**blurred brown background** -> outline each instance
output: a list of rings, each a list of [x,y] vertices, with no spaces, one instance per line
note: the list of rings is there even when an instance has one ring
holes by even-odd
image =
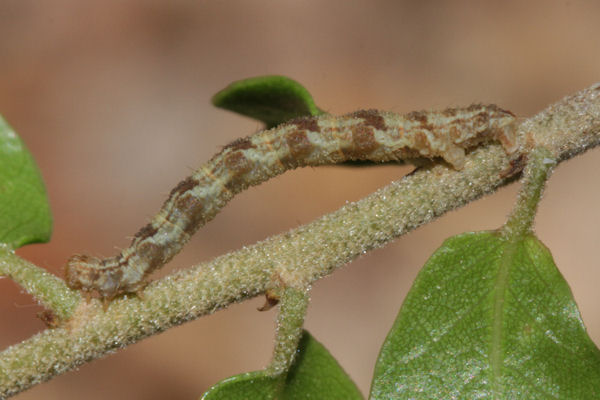
[[[600,81],[600,2],[585,1],[386,1],[382,0],[290,1],[93,1],[57,0],[50,2],[3,0],[0,4],[0,111],[22,136],[38,162],[45,179],[55,219],[53,240],[49,244],[29,246],[19,253],[60,276],[63,261],[75,251],[107,256],[129,243],[128,238],[158,210],[171,187],[230,141],[259,129],[258,123],[211,107],[209,97],[235,79],[267,74],[283,74],[297,79],[310,90],[321,107],[336,115],[362,108],[380,108],[400,112],[492,101],[520,115],[529,115],[564,96]],[[158,335],[19,395],[17,399],[194,399],[223,377],[264,367],[270,358],[275,312],[256,312],[263,299],[256,299]],[[515,184],[365,256],[314,286],[306,327],[324,343],[366,394],[377,352],[418,269],[446,237],[464,231],[496,228],[503,222],[517,191]],[[200,231],[182,253],[162,273],[183,268],[307,222],[348,202],[357,200],[411,170],[407,166],[358,169],[328,168],[296,170],[238,196],[219,216]],[[600,153],[594,150],[559,167],[554,174],[541,207],[537,227],[540,238],[550,247],[578,302],[592,338],[600,344],[598,248],[600,244],[600,192],[595,171],[600,167]],[[43,329],[34,301],[6,278],[0,281],[0,347],[4,348]]]

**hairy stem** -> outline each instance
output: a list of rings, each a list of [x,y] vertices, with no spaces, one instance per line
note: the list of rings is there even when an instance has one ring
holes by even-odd
[[[538,205],[541,198],[542,192],[551,170],[556,164],[556,160],[552,157],[552,153],[543,147],[538,147],[531,152],[528,158],[528,162],[523,174],[522,185],[515,205],[506,223],[502,229],[503,236],[509,240],[514,240],[531,231]]]
[[[310,288],[299,289],[291,287],[286,287],[281,290],[281,296],[279,304],[279,312],[277,320],[277,328],[273,358],[267,369],[267,373],[274,376],[286,372],[293,363],[298,346],[303,333],[302,329],[306,313],[310,298],[309,296]]]
[[[143,300],[135,297],[117,299],[104,311],[99,301],[81,302],[70,320],[59,328],[47,330],[0,353],[0,397],[14,394],[93,359],[184,322],[226,307],[230,304],[263,293],[274,286],[272,276],[278,276],[293,287],[304,287],[327,275],[367,251],[380,246],[450,210],[466,204],[508,183],[524,167],[517,161],[510,162],[501,146],[491,145],[474,150],[467,158],[464,168],[459,171],[440,165],[420,170],[379,190],[361,201],[350,204],[309,224],[154,282],[145,290]],[[535,147],[544,146],[559,162],[600,144],[600,85],[595,85],[553,105],[519,125],[517,134],[520,145],[517,156],[526,157]]]
[[[81,300],[81,296],[78,292],[67,287],[63,280],[49,273],[45,270],[36,266],[16,255],[13,250],[5,245],[0,244],[0,275],[4,275],[10,277],[26,291],[32,295],[49,310],[53,312],[59,319],[64,320],[69,318]]]

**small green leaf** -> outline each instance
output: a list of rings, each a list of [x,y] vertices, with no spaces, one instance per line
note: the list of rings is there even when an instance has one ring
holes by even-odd
[[[44,185],[39,172],[32,157],[18,136],[2,117],[0,117],[0,243],[7,243],[13,248],[36,242],[47,242],[50,238],[52,227],[52,219]]]
[[[432,256],[416,279],[382,348],[376,367],[371,393],[373,399],[552,399],[600,399],[600,352],[588,336],[569,288],[555,265],[548,249],[531,233],[511,241],[503,239],[496,232],[466,233],[449,239]]]
[[[214,386],[202,396],[202,400],[276,400],[314,399],[345,400],[362,399],[360,392],[328,351],[307,332],[305,331],[299,345],[299,351],[296,359],[286,376],[273,377],[266,375],[264,371],[256,371],[235,376],[224,380]]]
[[[215,106],[235,112],[264,122],[269,129],[293,118],[305,116],[315,116],[323,113],[315,104],[311,95],[304,87],[297,82],[284,76],[263,76],[236,81],[232,83],[213,97],[212,101]]]

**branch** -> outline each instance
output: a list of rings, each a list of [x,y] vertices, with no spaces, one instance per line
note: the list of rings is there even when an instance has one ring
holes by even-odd
[[[99,301],[81,302],[70,320],[58,328],[47,330],[0,353],[0,397],[12,395],[129,344],[182,323],[213,312],[276,287],[278,278],[295,287],[305,287],[370,250],[379,247],[446,212],[466,204],[510,182],[524,167],[522,161],[534,147],[543,146],[559,160],[565,160],[600,143],[600,85],[596,84],[551,106],[533,117],[522,121],[518,128],[519,151],[512,164],[499,144],[475,149],[468,157],[464,167],[460,172],[439,164],[424,168],[379,190],[362,200],[348,205],[309,224],[156,281],[150,284],[144,292],[144,298],[125,297],[112,301],[105,312]]]

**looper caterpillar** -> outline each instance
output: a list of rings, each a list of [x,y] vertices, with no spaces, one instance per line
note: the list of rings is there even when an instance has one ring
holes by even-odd
[[[256,185],[284,172],[299,167],[332,164],[352,160],[368,160],[376,162],[397,161],[440,157],[457,169],[462,169],[465,161],[465,150],[485,142],[496,140],[502,144],[507,153],[512,153],[516,147],[514,127],[515,115],[494,105],[472,105],[464,108],[451,108],[435,112],[413,112],[402,116],[394,113],[372,110],[363,110],[338,117],[328,115],[296,119],[269,130],[262,131],[248,137],[238,139],[227,145],[216,155],[173,189],[157,215],[135,235],[130,246],[116,256],[103,259],[82,255],[74,255],[68,261],[65,268],[66,281],[70,287],[87,291],[97,291],[101,297],[109,299],[121,293],[136,292],[145,286],[144,278],[176,255],[196,230],[215,216],[222,207],[236,194],[250,186]]]

